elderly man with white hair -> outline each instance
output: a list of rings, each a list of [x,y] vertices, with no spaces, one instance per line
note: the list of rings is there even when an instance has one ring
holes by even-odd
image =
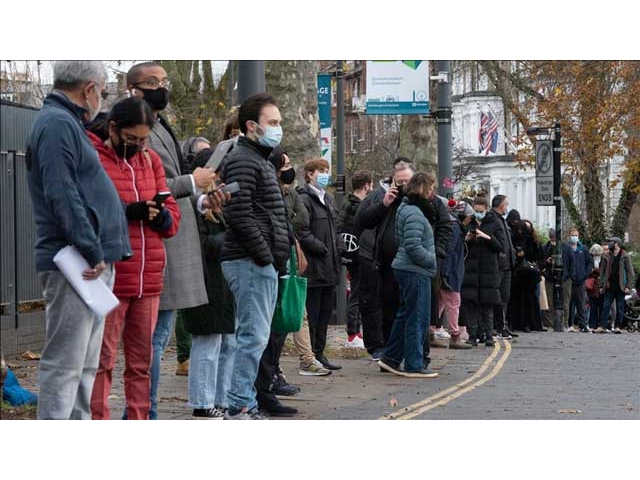
[[[54,64],[54,85],[32,127],[27,147],[28,184],[33,204],[33,213],[37,229],[36,240],[36,265],[46,302],[46,334],[39,367],[39,388],[38,419],[91,419],[90,399],[98,365],[104,326],[104,317],[99,317],[86,305],[56,266],[53,259],[57,252],[67,245],[74,246],[90,266],[82,273],[85,280],[101,279],[112,289],[114,281],[113,262],[129,258],[131,254],[126,216],[116,189],[101,164],[96,151],[84,130],[83,124],[93,120],[100,111],[107,78],[105,66],[100,61],[61,61]]]

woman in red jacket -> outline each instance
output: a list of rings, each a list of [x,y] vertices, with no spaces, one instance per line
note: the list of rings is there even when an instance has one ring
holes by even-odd
[[[98,152],[102,165],[115,185],[126,212],[133,255],[130,260],[115,263],[116,279],[113,292],[120,299],[120,305],[106,317],[100,360],[91,399],[92,419],[109,419],[108,399],[112,382],[112,371],[116,360],[118,343],[122,333],[126,367],[124,372],[125,394],[129,419],[147,419],[150,406],[150,371],[152,356],[152,337],[157,318],[165,264],[165,251],[162,239],[174,236],[178,229],[180,214],[176,201],[170,196],[156,202],[153,197],[164,192],[169,192],[162,163],[157,154],[144,146],[153,126],[154,118],[146,101],[136,98],[127,98],[115,104],[103,125],[95,128],[88,134]]]

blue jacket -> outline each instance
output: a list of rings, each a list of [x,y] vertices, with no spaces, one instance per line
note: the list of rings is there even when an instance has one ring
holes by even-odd
[[[127,222],[123,206],[115,187],[103,168],[96,151],[84,130],[82,120],[85,110],[74,103],[62,93],[54,91],[46,97],[43,107],[34,122],[27,145],[28,184],[33,206],[33,213],[36,225],[36,267],[38,271],[57,270],[52,258],[65,245],[74,245],[92,267],[102,261],[111,263],[131,256]]]
[[[562,256],[564,276],[563,276],[564,280],[571,279],[574,284],[579,285],[583,284],[589,276],[594,267],[593,259],[587,248],[582,243],[578,242],[575,252],[570,245],[565,244],[562,249]]]
[[[437,266],[433,230],[428,221],[418,206],[408,204],[406,197],[400,205],[396,213],[395,238],[398,249],[397,253],[391,265],[395,269],[417,273],[430,277],[435,275]]]
[[[453,292],[460,292],[462,287],[465,272],[464,255],[464,248],[465,250],[464,239],[465,235],[460,224],[457,220],[452,220],[452,236],[451,241],[448,247],[448,254],[442,261],[440,268],[441,277],[451,287]]]

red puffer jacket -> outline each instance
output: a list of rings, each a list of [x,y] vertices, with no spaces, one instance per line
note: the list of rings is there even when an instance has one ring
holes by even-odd
[[[172,218],[172,225],[165,231],[153,231],[145,221],[128,221],[129,233],[133,256],[130,260],[115,263],[116,277],[113,293],[119,298],[160,295],[162,291],[164,269],[166,261],[164,246],[162,238],[169,238],[174,236],[178,230],[180,218],[180,210],[174,198],[170,196],[164,203]],[[142,201],[152,200],[156,193],[169,191],[166,182],[164,168],[158,155],[150,149],[138,153],[128,161],[118,157],[112,147],[105,144],[99,137],[88,131],[90,139],[97,150],[103,167],[113,182],[122,202],[127,204]]]

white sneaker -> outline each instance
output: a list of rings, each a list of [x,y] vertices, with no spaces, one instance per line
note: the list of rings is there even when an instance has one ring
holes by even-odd
[[[571,332],[575,333],[576,332],[580,332],[579,328],[572,326],[568,328],[567,332],[568,332],[572,333]]]
[[[434,337],[437,339],[450,339],[451,337],[451,335],[443,328],[439,329],[434,332]]]
[[[347,340],[345,343],[344,347],[347,348],[352,348],[365,349],[363,339],[358,336],[355,336],[352,341]]]

